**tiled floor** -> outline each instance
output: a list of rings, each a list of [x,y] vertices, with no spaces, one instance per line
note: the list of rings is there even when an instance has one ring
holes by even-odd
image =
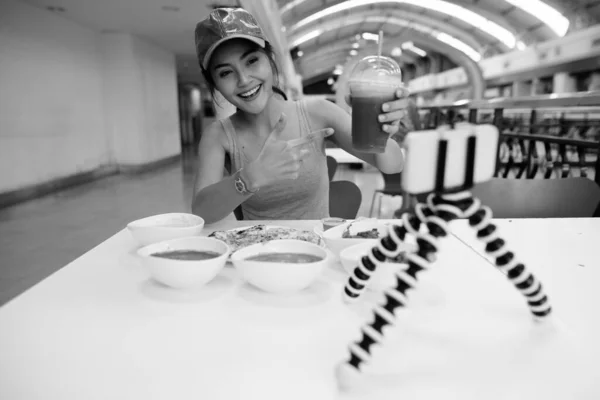
[[[185,156],[181,162],[149,173],[131,176],[117,175],[106,178],[12,207],[0,210],[0,306],[102,242],[126,226],[127,222],[146,216],[166,212],[189,211],[195,162],[194,156]],[[383,186],[383,179],[377,170],[371,168],[356,171],[341,164],[334,179],[354,181],[361,189],[364,197],[358,216],[368,216],[374,190]],[[389,218],[400,205],[400,198],[387,197],[382,203],[382,218]]]

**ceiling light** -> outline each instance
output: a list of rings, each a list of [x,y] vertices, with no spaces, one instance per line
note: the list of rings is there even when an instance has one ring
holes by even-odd
[[[352,25],[369,23],[384,24],[390,24],[409,28],[438,40],[464,53],[464,54],[477,61],[481,60],[481,54],[466,43],[448,34],[444,33],[440,37],[441,32],[430,27],[410,21],[395,17],[373,16],[365,18],[359,16],[352,18],[345,18],[342,25],[346,27]],[[332,30],[339,29],[339,26],[332,26],[325,29],[316,29],[318,35]],[[294,43],[298,45],[302,43],[301,38],[313,36],[313,30],[294,41]]]
[[[327,84],[329,85],[333,85],[334,81],[335,82],[333,78],[331,77],[327,80]]]
[[[516,48],[521,51],[526,49],[526,47],[527,47],[525,43],[521,41],[520,41],[518,42],[517,43]]]
[[[290,45],[290,47],[295,47],[299,45],[315,38],[319,36],[322,32],[322,30],[318,29],[311,31],[305,35],[302,36],[293,41]]]
[[[353,43],[352,46],[352,48],[357,49],[360,47],[359,43]]]
[[[299,50],[297,53],[297,55],[298,57],[302,57],[304,55],[303,51]]]
[[[567,33],[570,23],[568,19],[557,10],[544,2],[539,0],[505,0],[505,1],[535,17],[546,24],[551,29],[559,36],[563,36]]]
[[[379,39],[378,35],[373,33],[366,32],[362,34],[362,38],[366,40],[378,41]]]
[[[437,39],[447,44],[464,53],[472,59],[478,63],[481,59],[481,54],[463,42],[443,32],[441,32],[436,35]]]
[[[424,50],[414,45],[415,44],[411,41],[402,44],[401,47],[402,49],[410,51],[416,54],[421,57],[426,57],[428,53]]]
[[[399,47],[394,47],[391,52],[391,56],[396,57],[400,57],[402,54],[402,49]]]
[[[282,15],[282,16],[293,8],[305,1],[306,0],[293,0],[288,3],[280,9],[280,15]]]
[[[292,26],[291,30],[293,31],[322,18],[351,9],[367,5],[388,3],[407,4],[436,11],[461,20],[487,33],[506,45],[510,48],[514,48],[516,44],[515,36],[508,30],[476,13],[456,4],[441,0],[348,0],[315,13],[303,19]]]
[[[528,13],[541,21],[560,36],[564,36],[568,30],[569,26],[569,20],[557,10],[549,5],[545,2],[540,0],[503,0],[508,3]],[[431,9],[435,11],[439,4],[449,5],[461,10],[471,12],[465,8],[440,0],[396,1],[396,3],[405,3],[420,7]],[[283,15],[302,3],[307,0],[293,0],[286,4],[281,10],[281,15]],[[371,0],[364,2],[366,4],[383,3],[384,1]],[[438,11],[446,13],[440,7]],[[336,5],[344,7],[343,3]],[[346,1],[345,3],[351,3],[351,1]],[[352,8],[350,6],[343,9]],[[478,18],[483,18],[478,14]],[[461,17],[457,15],[458,18],[462,19]]]
[[[357,51],[355,49],[351,49],[353,50],[350,50],[349,54],[352,56],[356,56],[357,55]]]

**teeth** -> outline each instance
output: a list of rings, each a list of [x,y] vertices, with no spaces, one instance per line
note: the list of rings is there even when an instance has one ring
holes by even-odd
[[[249,97],[253,95],[259,90],[260,86],[260,85],[255,88],[247,92],[240,94],[241,97]]]

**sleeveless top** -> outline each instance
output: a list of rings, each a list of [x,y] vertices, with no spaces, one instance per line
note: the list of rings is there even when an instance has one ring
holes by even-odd
[[[300,168],[298,180],[285,179],[264,187],[241,204],[244,220],[283,220],[318,219],[329,217],[329,182],[323,140],[319,139],[312,142],[309,146],[309,153],[304,160]],[[249,161],[241,149],[235,130],[230,118],[220,120],[228,139],[231,153],[227,155],[231,164],[230,172],[232,173],[243,167]],[[296,101],[296,113],[298,117],[299,135],[304,136],[312,131],[303,101]],[[288,125],[294,123],[294,119],[289,119]]]

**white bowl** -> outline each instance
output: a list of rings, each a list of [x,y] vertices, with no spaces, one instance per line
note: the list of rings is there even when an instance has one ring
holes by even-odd
[[[336,226],[325,231],[320,234],[323,238],[327,247],[337,256],[338,256],[343,249],[360,243],[369,242],[374,244],[380,239],[386,236],[389,228],[387,224],[376,219],[364,219],[362,220],[350,221],[346,223]],[[342,238],[343,233],[350,225],[350,234],[355,234],[359,232],[369,231],[373,229],[377,229],[379,233],[379,239],[357,238]]]
[[[222,241],[212,238],[197,236],[193,237],[179,238],[152,244],[138,250],[138,254],[142,260],[142,264],[147,267],[152,277],[157,281],[171,287],[179,289],[197,288],[204,285],[213,279],[223,269],[230,254],[230,247]],[[152,256],[152,254],[174,250],[184,250],[213,251],[219,253],[218,257],[205,260],[184,260],[170,259]]]
[[[167,240],[183,237],[196,236],[200,234],[204,226],[204,221],[202,217],[187,213],[168,213],[148,217],[131,222],[127,226],[135,240],[142,246]]]
[[[395,272],[408,268],[408,264],[404,263],[399,263],[385,262],[377,267],[368,282],[368,287],[377,290],[383,290],[395,286],[396,282]],[[354,270],[359,264],[361,258],[369,253],[375,244],[371,242],[364,242],[346,248],[340,252],[340,260],[345,271],[351,276]],[[415,245],[403,243],[399,248],[409,252],[416,249]]]
[[[269,242],[252,245],[239,250],[232,254],[231,260],[244,279],[251,284],[267,292],[287,294],[297,292],[308,287],[318,278],[329,261],[329,254],[326,249],[308,242],[297,240],[274,240]],[[311,254],[322,258],[322,260],[309,263],[298,263],[270,262],[246,260],[246,258],[263,253],[298,253]]]

